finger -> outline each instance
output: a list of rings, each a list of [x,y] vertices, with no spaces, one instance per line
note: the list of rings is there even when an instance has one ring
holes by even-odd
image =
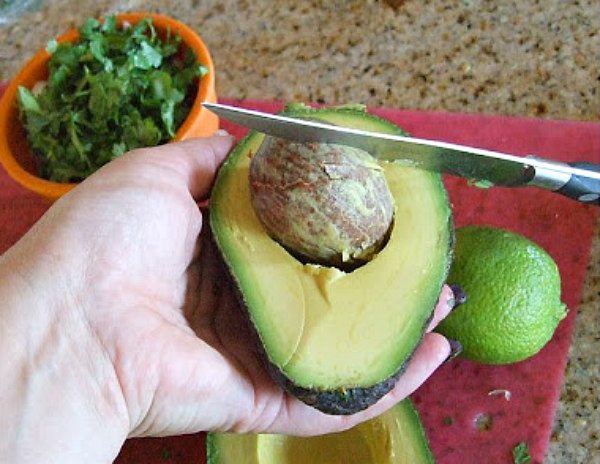
[[[176,175],[188,189],[194,199],[199,201],[207,196],[213,183],[217,171],[233,144],[233,137],[227,134],[222,134],[204,138],[189,139],[181,142],[171,143],[157,147],[135,150],[126,154],[122,157],[124,163],[131,163],[137,165],[141,162],[145,165],[151,164],[167,170]]]
[[[327,415],[295,399],[289,397],[272,425],[267,431],[274,433],[282,433],[298,435],[315,435],[336,432],[345,430],[381,414],[412,393],[421,385],[450,354],[450,346],[445,337],[435,333],[428,333],[409,363],[406,370],[399,379],[393,389],[374,405],[367,409],[351,416],[337,416]]]
[[[409,362],[405,371],[399,379],[393,390],[387,396],[389,401],[396,402],[410,395],[423,383],[428,379],[431,375],[451,354],[451,346],[447,339],[443,336],[437,333],[427,333]]]
[[[452,290],[448,285],[444,285],[441,292],[439,297],[438,302],[434,311],[432,319],[428,325],[427,332],[431,332],[452,310],[454,306],[454,294]]]

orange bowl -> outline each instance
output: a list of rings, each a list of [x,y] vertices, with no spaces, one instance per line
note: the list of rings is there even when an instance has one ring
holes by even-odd
[[[76,186],[76,183],[62,183],[50,181],[37,176],[35,159],[28,147],[26,132],[20,120],[16,89],[21,85],[30,89],[38,82],[48,78],[47,64],[51,56],[44,50],[40,50],[21,70],[10,83],[0,101],[0,161],[10,176],[24,187],[52,201],[57,199]],[[202,107],[202,101],[216,102],[217,98],[215,88],[215,72],[213,63],[207,47],[197,33],[184,24],[172,18],[155,14],[136,12],[116,15],[118,24],[129,23],[134,24],[147,17],[151,18],[154,26],[159,34],[170,31],[181,36],[183,44],[194,51],[199,62],[208,69],[208,73],[200,79],[196,95],[189,114],[177,131],[172,141],[179,141],[184,139],[211,135],[218,129],[219,121],[217,116]],[[72,42],[78,39],[79,33],[75,28],[56,38],[59,43]]]

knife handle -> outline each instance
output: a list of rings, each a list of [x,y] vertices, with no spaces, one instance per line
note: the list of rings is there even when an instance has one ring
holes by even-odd
[[[572,175],[566,184],[565,184],[559,189],[555,191],[565,196],[583,203],[600,206],[600,180],[583,177],[582,176]],[[569,166],[594,172],[600,173],[600,164],[581,162],[570,162]]]

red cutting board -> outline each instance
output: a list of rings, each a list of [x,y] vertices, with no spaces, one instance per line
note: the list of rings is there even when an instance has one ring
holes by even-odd
[[[512,463],[511,449],[524,440],[529,446],[534,463],[541,463],[549,441],[576,313],[597,218],[597,208],[581,205],[552,193],[534,189],[493,188],[484,190],[468,186],[464,180],[449,177],[446,182],[452,203],[456,225],[484,224],[502,227],[522,234],[544,247],[558,263],[563,282],[563,300],[571,311],[560,325],[552,341],[536,356],[518,364],[496,367],[480,365],[461,360],[455,360],[439,369],[413,396],[427,431],[437,462],[441,464],[496,463]],[[586,160],[600,162],[600,124],[477,115],[379,109],[374,111],[416,135],[522,155],[536,154],[562,161]],[[128,440],[117,460],[117,464],[204,463],[204,434]],[[48,206],[44,201],[25,191],[0,171],[0,253],[9,247],[35,222]],[[259,101],[228,102],[268,111],[281,110],[279,103]],[[512,398],[508,402],[503,395],[489,395],[490,390],[509,389]],[[238,137],[245,132],[224,122],[222,126]],[[480,431],[476,424],[479,415],[486,426]]]

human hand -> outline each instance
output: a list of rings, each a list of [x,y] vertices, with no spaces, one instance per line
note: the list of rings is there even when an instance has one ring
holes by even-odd
[[[272,383],[262,366],[207,231],[197,202],[208,195],[215,172],[233,142],[227,135],[130,152],[106,166],[52,206],[20,242],[0,258],[0,299],[7,302],[1,311],[0,345],[8,355],[0,364],[0,375],[13,380],[2,387],[0,398],[0,427],[7,432],[0,446],[0,457],[11,456],[12,462],[27,462],[43,455],[54,456],[62,462],[81,461],[82,451],[88,461],[109,461],[115,457],[126,436],[155,436],[195,432],[200,430],[267,431],[306,435],[343,430],[383,412],[417,388],[449,354],[449,344],[440,334],[428,333],[393,391],[368,410],[352,416],[328,416],[287,395]],[[444,287],[430,329],[449,312],[452,292]]]

